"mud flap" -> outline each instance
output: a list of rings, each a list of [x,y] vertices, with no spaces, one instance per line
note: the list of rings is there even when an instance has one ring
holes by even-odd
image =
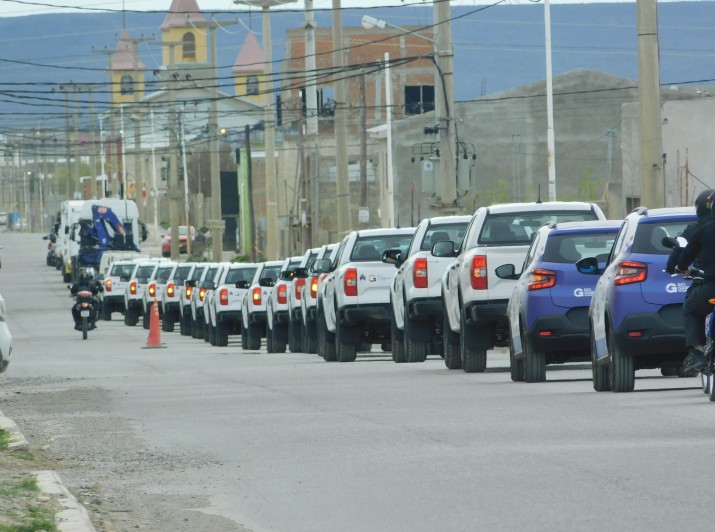
[[[492,330],[488,327],[467,327],[466,331],[462,331],[462,336],[467,347],[472,350],[488,350],[494,348],[494,339],[492,335]]]

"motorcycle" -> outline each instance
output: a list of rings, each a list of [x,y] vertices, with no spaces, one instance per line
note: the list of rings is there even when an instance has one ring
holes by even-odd
[[[87,290],[81,290],[75,295],[76,309],[81,319],[81,329],[83,337],[83,340],[86,340],[88,335],[88,330],[94,328],[94,321],[96,317],[96,312],[94,306],[94,297],[91,291]]]
[[[705,329],[706,343],[704,349],[706,364],[700,371],[702,389],[704,394],[708,395],[711,402],[715,402],[715,310],[706,316],[704,325]],[[695,281],[702,281],[704,277],[704,271],[694,268],[690,268],[688,272],[683,272],[671,274],[673,276],[682,275],[685,279],[689,279]],[[668,237],[664,237],[662,243],[665,247],[674,248],[683,248],[687,245],[687,241],[682,237],[672,238]],[[710,299],[708,304],[715,305],[715,299]]]

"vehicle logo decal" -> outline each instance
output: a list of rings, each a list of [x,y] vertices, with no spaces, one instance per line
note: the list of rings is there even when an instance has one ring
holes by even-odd
[[[677,283],[670,283],[666,284],[665,288],[667,293],[684,293],[688,291],[689,285],[683,282],[679,282]]]
[[[592,297],[594,292],[595,291],[591,288],[575,288],[573,294],[576,297]]]

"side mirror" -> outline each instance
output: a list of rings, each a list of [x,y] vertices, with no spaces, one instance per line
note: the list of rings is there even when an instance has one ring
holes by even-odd
[[[329,273],[331,266],[331,261],[327,258],[322,258],[324,259],[319,259],[314,262],[312,266],[312,271],[319,274],[324,273]]]
[[[214,290],[215,288],[215,283],[212,281],[205,281],[203,284],[203,288],[204,288],[208,290]]]
[[[603,269],[599,269],[598,264],[598,259],[595,257],[587,257],[578,261],[575,265],[578,272],[583,274],[590,275],[599,275],[603,273]]]
[[[309,276],[308,271],[308,269],[303,267],[298,267],[293,269],[294,278],[306,278]]]
[[[388,249],[383,252],[382,257],[382,262],[388,264],[394,264],[398,268],[403,264],[402,255],[402,251],[399,249]]]
[[[282,280],[288,281],[292,281],[294,279],[295,275],[294,270],[290,269],[291,270],[287,270],[280,272],[279,278]]]
[[[451,241],[447,240],[445,241],[438,241],[433,244],[431,252],[433,256],[438,257],[455,257],[455,244]]]
[[[683,248],[687,246],[687,240],[682,237],[663,237],[661,243],[664,247],[672,249],[679,248]]]
[[[273,287],[275,283],[275,282],[272,278],[264,277],[259,279],[259,285],[263,287]]]
[[[195,288],[197,284],[197,281],[195,280],[186,280],[184,283],[185,286]]]
[[[519,279],[520,275],[516,273],[514,264],[503,264],[495,269],[495,273],[497,277],[501,279],[514,280]]]
[[[240,280],[235,282],[235,287],[241,289],[246,289],[250,288],[251,283],[248,281],[244,280]]]

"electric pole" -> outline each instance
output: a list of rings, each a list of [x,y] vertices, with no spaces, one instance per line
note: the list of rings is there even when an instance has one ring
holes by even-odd
[[[332,24],[333,63],[335,95],[334,127],[336,160],[336,183],[338,236],[340,240],[351,229],[350,222],[350,206],[347,146],[347,129],[346,116],[347,94],[345,78],[342,21],[341,0],[332,0]]]

